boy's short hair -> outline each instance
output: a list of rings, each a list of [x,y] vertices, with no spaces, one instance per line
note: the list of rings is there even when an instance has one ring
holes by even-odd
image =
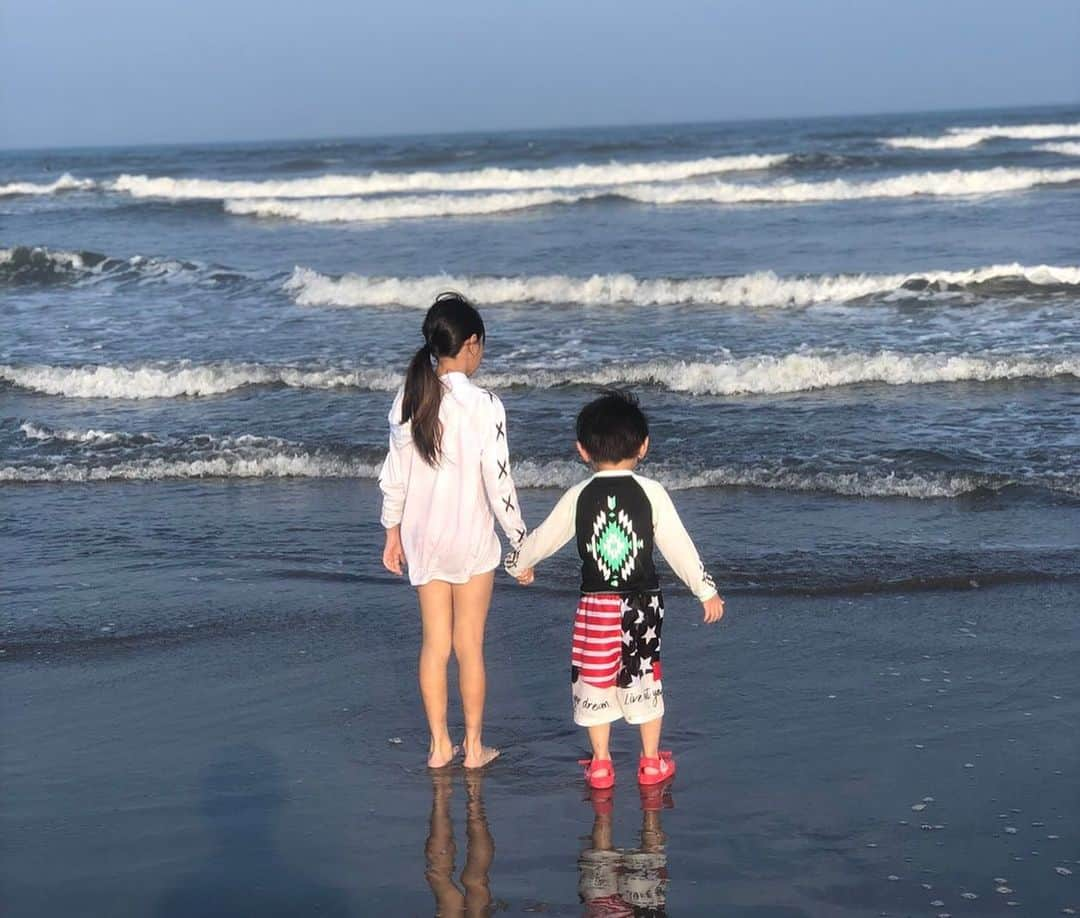
[[[584,406],[577,417],[576,438],[593,462],[614,463],[638,457],[642,445],[649,435],[648,421],[633,393],[610,389],[604,391],[602,395]]]

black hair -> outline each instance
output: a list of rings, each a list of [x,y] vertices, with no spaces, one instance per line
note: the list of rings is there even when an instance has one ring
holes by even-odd
[[[643,444],[649,435],[648,421],[635,396],[630,392],[608,389],[598,398],[584,406],[577,417],[576,438],[594,463],[616,463],[637,457]]]
[[[412,358],[406,373],[402,405],[402,423],[412,421],[412,439],[423,460],[434,467],[441,457],[442,427],[438,416],[444,387],[435,370],[435,363],[440,357],[456,357],[466,341],[475,335],[482,343],[486,336],[484,323],[478,311],[462,294],[451,291],[439,294],[425,316],[422,331],[425,343]]]

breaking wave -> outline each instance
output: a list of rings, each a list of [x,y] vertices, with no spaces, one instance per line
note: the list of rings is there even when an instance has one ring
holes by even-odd
[[[84,462],[73,462],[66,454],[64,462],[45,464],[33,464],[0,468],[0,482],[86,482],[120,480],[153,480],[199,478],[375,477],[379,468],[349,448],[335,450],[313,449],[280,438],[245,434],[223,436],[204,434],[182,437],[159,437],[147,433],[107,432],[96,430],[55,430],[30,422],[24,422],[19,429],[29,438],[42,441],[59,440],[85,448]],[[119,445],[126,447],[121,460],[103,464],[110,448]]]
[[[65,172],[61,177],[50,183],[18,182],[0,185],[0,197],[13,196],[24,196],[47,195],[70,191],[87,190],[96,187],[96,183],[89,179],[79,179]]]
[[[934,271],[882,275],[864,274],[781,277],[770,271],[737,276],[678,279],[645,279],[626,274],[595,275],[585,278],[551,275],[512,277],[438,275],[412,278],[378,277],[349,274],[335,278],[298,266],[283,287],[300,306],[402,306],[427,309],[434,295],[445,288],[466,291],[474,301],[491,304],[534,303],[659,306],[689,304],[764,307],[806,306],[821,303],[845,302],[869,296],[907,291],[971,290],[1008,284],[1011,293],[1026,287],[1035,292],[1080,286],[1080,267],[1028,266],[1017,263],[956,271]]]
[[[49,465],[27,465],[0,467],[0,483],[83,483],[134,480],[297,478],[377,478],[381,463],[350,455],[348,451],[310,450],[285,440],[249,436],[215,437],[205,435],[188,440],[195,455],[141,458],[104,464],[67,461]],[[921,499],[954,498],[980,490],[997,491],[1015,484],[1080,495],[1080,480],[1064,476],[1034,477],[1018,480],[1001,474],[925,472],[865,469],[849,471],[835,470],[794,469],[778,466],[721,467],[695,470],[668,464],[650,465],[643,471],[673,490],[736,487],[746,487],[805,492],[821,492],[853,497],[895,497]],[[564,460],[538,461],[526,459],[513,464],[514,482],[521,488],[568,488],[587,475],[581,463]],[[137,435],[117,434],[128,439]]]
[[[283,385],[298,388],[329,389],[343,387],[392,391],[399,383],[399,377],[390,371],[334,369],[307,369],[238,363],[195,365],[185,362],[171,365],[153,364],[131,367],[102,365],[75,367],[36,365],[20,367],[0,364],[0,380],[21,388],[47,394],[78,398],[147,399],[212,396],[251,386]]]
[[[1080,480],[1042,478],[1020,481],[1001,475],[974,473],[903,472],[866,470],[852,471],[834,471],[795,470],[776,466],[722,467],[700,470],[683,469],[669,465],[649,465],[642,469],[643,473],[658,480],[671,490],[734,487],[747,487],[806,492],[822,492],[854,497],[899,497],[921,499],[954,498],[981,490],[997,490],[1014,485],[1032,486],[1070,493],[1080,493]],[[586,472],[579,463],[564,461],[538,463],[526,460],[514,463],[513,470],[514,482],[522,488],[567,488],[581,481]]]
[[[327,199],[298,201],[272,198],[257,200],[226,200],[224,207],[231,214],[321,223],[356,222],[454,216],[490,215],[560,204],[575,204],[606,198],[619,198],[634,202],[662,205],[697,204],[811,203],[876,198],[902,198],[924,196],[969,196],[1022,190],[1046,184],[1059,184],[1080,181],[1080,169],[1027,169],[1000,167],[988,170],[917,173],[870,181],[856,182],[840,179],[822,182],[783,181],[766,184],[742,184],[723,182],[702,182],[671,185],[631,185],[574,192],[547,190],[468,195],[395,196],[377,199]]]
[[[1004,126],[994,125],[968,128],[960,127],[948,128],[942,136],[915,136],[882,138],[881,142],[890,147],[928,150],[959,149],[971,147],[993,138],[1027,140],[1037,140],[1066,137],[1080,137],[1080,124],[1033,124],[1029,125]]]
[[[645,187],[619,191],[631,200],[660,204],[691,203],[800,203],[838,201],[872,198],[902,198],[922,196],[968,196],[1022,190],[1045,184],[1059,184],[1080,181],[1080,169],[1031,169],[1000,167],[987,170],[911,173],[873,181],[855,182],[840,179],[823,182],[781,182],[764,185],[743,185],[718,182],[687,184],[671,187]]]
[[[278,198],[284,199],[338,197],[408,192],[510,190],[564,188],[680,180],[708,174],[766,169],[783,163],[788,157],[783,154],[752,154],[679,161],[662,161],[630,163],[581,164],[563,167],[528,169],[490,167],[467,171],[374,172],[362,175],[331,175],[283,181],[223,181],[208,179],[183,179],[122,174],[108,187],[138,197],[156,197],[180,199],[245,199]]]
[[[110,445],[133,442],[138,443],[153,442],[155,438],[148,436],[104,431],[93,429],[80,430],[76,429],[54,429],[30,422],[23,422],[19,429],[27,439],[37,441],[51,441],[71,443],[101,445]]]
[[[542,190],[471,195],[450,195],[406,196],[375,199],[334,199],[298,201],[271,198],[258,200],[226,200],[225,211],[232,214],[270,218],[281,218],[313,223],[359,222],[452,216],[471,216],[504,213],[557,204],[573,204],[605,195],[609,192],[570,193]]]
[[[550,388],[569,386],[647,385],[694,395],[761,395],[794,393],[861,384],[907,385],[1053,378],[1059,376],[1080,377],[1080,357],[1064,357],[930,353],[906,354],[890,351],[867,353],[817,353],[808,351],[777,355],[758,355],[702,361],[655,361],[607,366],[597,370],[556,370],[527,366],[516,372],[488,372],[477,377],[480,384],[499,389],[517,387]],[[278,385],[316,389],[350,388],[371,391],[393,391],[401,384],[401,374],[390,369],[302,368],[247,364],[59,367],[0,365],[0,381],[31,391],[76,398],[152,399],[219,395],[250,386]]]
[[[1061,143],[1050,143],[1038,145],[1037,149],[1042,151],[1056,153],[1069,156],[1080,156],[1080,142],[1063,142]]]
[[[183,277],[213,282],[239,277],[234,273],[210,268],[174,259],[140,256],[120,259],[89,251],[69,251],[53,250],[42,247],[17,246],[9,249],[0,249],[0,286],[9,286],[87,282],[107,278],[117,281],[145,282],[177,279]]]
[[[224,455],[202,459],[154,459],[99,466],[86,466],[70,463],[46,467],[30,466],[11,466],[0,468],[0,482],[22,482],[27,483],[60,482],[78,483],[123,480],[158,480],[204,478],[338,478],[347,477],[372,478],[378,476],[378,466],[350,460],[302,453],[250,457]]]

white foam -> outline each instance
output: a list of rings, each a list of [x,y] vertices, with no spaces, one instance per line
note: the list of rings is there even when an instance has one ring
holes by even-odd
[[[65,482],[78,483],[120,480],[157,480],[203,478],[375,478],[380,468],[366,463],[304,453],[252,457],[236,456],[218,456],[206,459],[178,460],[159,459],[86,467],[68,463],[50,467],[14,466],[0,468],[0,482]]]
[[[954,498],[981,489],[996,489],[1019,483],[1077,492],[1077,481],[1038,481],[1018,482],[1000,476],[936,473],[906,473],[867,471],[799,471],[777,467],[720,467],[696,471],[663,464],[650,464],[641,470],[673,490],[731,487],[751,487],[804,492],[822,492],[854,497],[898,497],[920,499]],[[130,480],[290,478],[377,478],[380,465],[333,456],[294,450],[252,456],[227,452],[206,458],[137,460],[104,466],[83,466],[68,462],[51,466],[0,466],[0,482],[21,483],[83,483]],[[567,488],[584,479],[588,473],[582,464],[567,460],[541,462],[526,460],[513,464],[514,482],[521,488]]]
[[[1010,126],[994,125],[974,127],[950,127],[943,135],[882,138],[882,143],[893,148],[907,148],[928,150],[945,149],[961,149],[971,147],[993,138],[1031,140],[1067,137],[1080,137],[1080,124],[1031,124]]]
[[[1036,149],[1042,151],[1055,153],[1068,156],[1080,156],[1080,142],[1063,142],[1061,143],[1050,143],[1038,145]]]
[[[81,253],[52,250],[41,247],[14,247],[0,250],[0,265],[12,262],[16,257],[21,255],[48,261],[65,270],[91,270],[85,263]]]
[[[656,361],[609,365],[597,370],[553,370],[525,365],[516,372],[484,372],[476,380],[491,388],[632,385],[651,385],[695,395],[763,395],[792,393],[867,383],[901,385],[1080,376],[1080,357],[1063,357],[929,353],[905,354],[893,351],[834,353],[803,352],[780,355],[759,355],[711,361]],[[47,366],[16,367],[0,365],[0,380],[34,391],[77,398],[149,399],[218,395],[251,385],[284,385],[297,388],[329,389],[347,387],[375,391],[394,391],[401,383],[401,374],[392,369],[308,369],[251,364],[181,365],[171,367],[152,365],[138,367],[90,366],[74,368]]]
[[[332,175],[288,180],[238,181],[121,175],[109,185],[110,189],[140,197],[158,197],[176,199],[199,199],[320,198],[408,192],[551,189],[678,180],[714,173],[768,169],[789,159],[785,154],[754,154],[679,161],[660,161],[631,163],[579,164],[565,167],[521,169],[491,167],[467,171],[374,172],[360,175]]]
[[[25,421],[20,427],[20,431],[29,439],[42,441],[53,440],[76,443],[111,444],[117,443],[131,438],[130,434],[103,431],[94,429],[78,430],[66,429],[53,429]]]
[[[61,192],[80,190],[87,190],[95,187],[95,181],[88,179],[79,179],[65,172],[61,177],[50,183],[45,184],[26,182],[19,182],[0,185],[0,197],[22,195],[49,195]]]
[[[534,303],[659,306],[687,304],[764,307],[806,306],[821,303],[843,302],[877,294],[893,293],[914,282],[962,287],[995,281],[1021,279],[1035,286],[1080,285],[1080,267],[1028,266],[1016,263],[956,271],[932,271],[882,275],[864,274],[781,277],[770,271],[737,276],[678,279],[645,279],[626,274],[595,275],[585,278],[551,275],[508,277],[438,275],[411,278],[379,277],[348,274],[337,279],[297,266],[283,287],[299,306],[402,306],[427,309],[436,293],[449,288],[464,291],[476,302],[488,304]]]
[[[781,182],[762,185],[721,183],[688,183],[670,187],[650,186],[621,189],[619,194],[636,201],[660,204],[695,203],[805,203],[877,198],[903,198],[923,196],[972,196],[1022,190],[1046,184],[1059,184],[1080,181],[1080,169],[1033,169],[999,167],[987,170],[911,173],[872,181],[856,182],[840,179],[823,182]]]
[[[297,201],[280,199],[246,200],[227,200],[224,207],[228,213],[269,218],[282,218],[315,223],[383,221],[397,219],[485,215],[509,212],[554,204],[571,204],[597,197],[599,192],[575,193],[542,190],[471,195],[398,196],[371,200],[348,198]]]
[[[20,387],[48,394],[79,398],[145,399],[208,396],[230,392],[247,386],[280,384],[292,387],[328,389],[346,387],[393,391],[399,383],[398,375],[387,371],[335,369],[303,369],[250,364],[184,365],[108,366],[63,367],[43,365],[20,367],[0,364],[0,379]]]
[[[1046,379],[1064,375],[1080,376],[1080,357],[1038,357],[954,355],[940,353],[906,354],[890,351],[871,353],[795,353],[783,355],[758,355],[712,362],[690,361],[654,361],[610,366],[587,372],[558,372],[537,368],[525,373],[483,375],[484,384],[498,389],[516,386],[551,387],[570,384],[594,386],[631,385],[651,385],[695,395],[720,395],[724,396],[784,394],[869,383],[896,385],[992,381],[1028,378]]]
[[[922,196],[971,196],[1023,190],[1037,186],[1080,181],[1080,169],[1027,169],[1000,167],[987,170],[913,173],[872,181],[856,182],[840,179],[823,182],[777,182],[765,184],[740,184],[716,181],[662,185],[630,185],[573,192],[548,190],[469,195],[394,196],[377,199],[342,198],[298,201],[279,199],[225,201],[227,213],[310,222],[361,222],[400,219],[499,214],[555,204],[575,204],[607,197],[619,197],[636,202],[662,205],[689,204],[809,203],[877,198],[902,198]]]
[[[1036,476],[1020,481],[1001,476],[967,473],[905,472],[865,470],[855,471],[829,471],[795,470],[780,466],[720,467],[701,470],[689,470],[666,464],[649,463],[641,468],[642,473],[658,480],[671,490],[729,487],[753,487],[780,490],[822,492],[855,497],[899,497],[919,499],[953,498],[982,489],[996,490],[1015,484],[1033,486],[1071,493],[1080,493],[1080,480],[1060,476]],[[514,482],[521,488],[568,488],[587,477],[586,468],[578,462],[562,460],[539,462],[526,460],[513,463]]]

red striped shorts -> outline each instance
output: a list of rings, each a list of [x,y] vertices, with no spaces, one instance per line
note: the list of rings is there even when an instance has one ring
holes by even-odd
[[[571,657],[571,680],[575,723],[586,726],[601,724],[622,718],[636,725],[663,715],[663,693],[659,658],[660,634],[663,617],[663,600],[659,592],[626,595],[614,594],[584,594],[580,598],[574,621]]]

